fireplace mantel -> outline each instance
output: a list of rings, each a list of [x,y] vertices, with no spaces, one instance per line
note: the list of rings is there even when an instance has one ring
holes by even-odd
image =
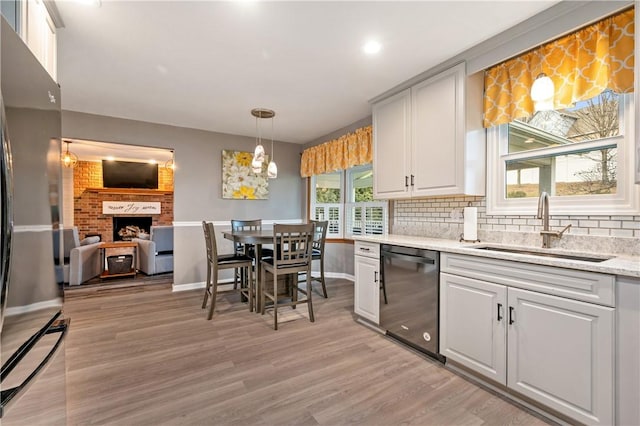
[[[83,192],[90,192],[102,194],[116,194],[139,195],[162,195],[173,194],[173,191],[160,190],[154,189],[126,188],[86,188]]]

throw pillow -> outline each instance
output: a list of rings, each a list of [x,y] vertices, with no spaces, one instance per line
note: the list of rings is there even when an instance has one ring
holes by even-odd
[[[89,245],[90,244],[94,244],[100,242],[100,237],[98,236],[91,236],[83,239],[80,243],[81,246]]]

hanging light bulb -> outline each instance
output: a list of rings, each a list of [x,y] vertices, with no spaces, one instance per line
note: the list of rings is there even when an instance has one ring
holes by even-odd
[[[273,179],[277,178],[277,166],[274,160],[275,160],[274,149],[273,128],[273,117],[275,113],[274,114],[271,118],[271,160],[268,165],[267,170],[267,177],[271,179]]]
[[[262,166],[265,159],[265,152],[264,148],[262,144],[261,133],[261,127],[258,123],[258,119],[267,118],[274,118],[275,112],[271,110],[262,108],[256,108],[251,110],[251,114],[256,118],[256,145],[251,165],[254,173],[262,173]]]
[[[534,103],[534,111],[546,111],[555,109],[553,99],[555,90],[553,80],[544,73],[540,73],[536,78],[531,88],[531,98]]]
[[[67,168],[73,168],[77,165],[78,161],[78,156],[70,151],[69,148],[69,144],[72,142],[66,141],[64,142],[68,145],[66,145],[66,151],[61,157],[61,161],[63,166]]]

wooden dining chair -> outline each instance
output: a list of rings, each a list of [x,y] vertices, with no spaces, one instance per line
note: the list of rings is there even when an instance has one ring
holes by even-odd
[[[278,330],[278,308],[285,306],[291,306],[295,308],[296,304],[307,303],[310,321],[314,322],[311,285],[311,254],[314,230],[314,224],[274,224],[274,232],[273,243],[276,250],[273,257],[261,260],[261,282],[259,287],[261,314],[265,313],[266,300],[270,299],[273,303],[274,315],[274,329]],[[278,293],[278,278],[284,276],[293,274],[292,284],[287,289],[288,302],[282,302]],[[297,285],[299,272],[306,272],[306,289],[302,290]],[[272,286],[266,284],[266,277],[268,271],[272,277]],[[305,298],[301,300],[298,299],[298,293],[304,294]]]
[[[326,236],[328,225],[328,221],[313,221],[311,222],[314,226],[314,233],[312,249],[312,261],[316,260],[320,260],[319,271],[320,276],[311,276],[312,281],[317,281],[321,283],[324,298],[328,298],[325,281],[324,257]]]
[[[256,219],[254,220],[231,220],[231,228],[232,232],[243,231],[262,231],[262,219]],[[260,260],[256,260],[256,253],[255,246],[251,244],[243,244],[238,242],[234,244],[234,252],[237,254],[243,254],[253,258],[257,266]],[[273,250],[269,248],[262,248],[261,253],[261,257],[269,257],[273,256]],[[234,288],[237,288],[238,281],[241,277],[237,269],[234,274]]]
[[[243,254],[218,254],[213,223],[202,221],[205,239],[207,255],[207,277],[204,298],[202,308],[206,308],[209,297],[211,299],[207,319],[211,320],[214,311],[217,296],[218,276],[218,271],[226,269],[240,269],[246,278],[242,280],[247,284],[239,288],[241,294],[248,298],[249,306],[249,310],[253,312],[254,289],[252,269],[253,261],[251,258]]]

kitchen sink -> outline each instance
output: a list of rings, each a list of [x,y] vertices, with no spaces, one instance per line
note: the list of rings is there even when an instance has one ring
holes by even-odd
[[[593,255],[588,256],[576,254],[554,252],[552,251],[542,251],[519,248],[502,247],[492,246],[481,246],[477,247],[474,247],[475,249],[510,253],[546,257],[592,262],[602,262],[611,259],[612,257]]]

